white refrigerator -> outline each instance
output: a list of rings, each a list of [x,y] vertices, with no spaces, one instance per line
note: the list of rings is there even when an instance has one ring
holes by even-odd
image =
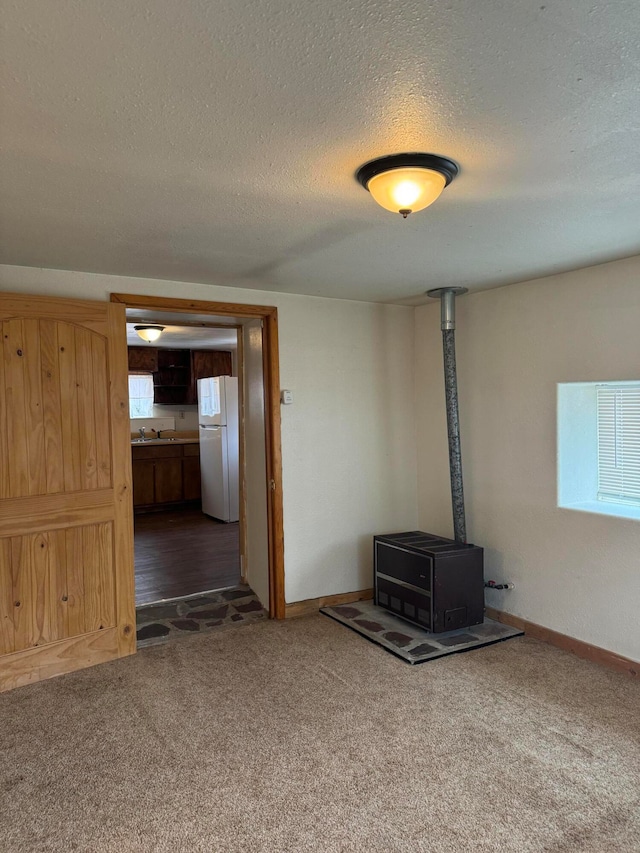
[[[202,509],[204,513],[224,522],[234,522],[239,520],[239,432],[238,381],[236,377],[224,376],[205,378],[197,381],[201,472]]]

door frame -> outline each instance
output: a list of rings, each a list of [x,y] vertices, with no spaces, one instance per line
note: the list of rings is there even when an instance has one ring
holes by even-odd
[[[266,475],[269,581],[269,614],[271,618],[285,619],[283,502],[282,493],[282,468],[278,328],[277,308],[272,306],[194,300],[119,293],[110,293],[110,301],[120,303],[127,308],[194,314],[204,314],[262,320],[263,330],[263,378],[265,403]]]

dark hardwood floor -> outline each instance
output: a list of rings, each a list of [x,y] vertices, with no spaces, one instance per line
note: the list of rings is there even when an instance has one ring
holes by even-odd
[[[240,581],[239,538],[239,523],[226,524],[214,521],[197,509],[188,508],[135,515],[135,563],[136,605],[237,585]]]

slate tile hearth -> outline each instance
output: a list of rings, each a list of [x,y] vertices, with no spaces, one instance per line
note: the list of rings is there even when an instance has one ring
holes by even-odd
[[[138,648],[164,643],[179,635],[191,635],[208,631],[218,628],[258,621],[267,618],[267,613],[251,588],[244,584],[231,589],[138,607],[136,612]]]
[[[321,612],[355,631],[364,637],[411,664],[416,664],[454,653],[478,648],[524,634],[521,630],[487,619],[481,624],[450,632],[437,634],[429,632],[411,624],[378,607],[371,601],[363,601],[353,605],[340,605],[321,608]]]

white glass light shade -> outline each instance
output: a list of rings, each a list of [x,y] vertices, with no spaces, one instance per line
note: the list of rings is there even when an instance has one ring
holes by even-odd
[[[419,211],[431,205],[441,194],[446,184],[445,176],[439,172],[421,167],[408,166],[393,168],[374,176],[367,182],[367,188],[377,203],[384,208],[392,212],[401,213],[405,216],[409,213]]]
[[[165,327],[159,326],[138,326],[134,328],[139,337],[148,342],[154,342],[159,338]]]

